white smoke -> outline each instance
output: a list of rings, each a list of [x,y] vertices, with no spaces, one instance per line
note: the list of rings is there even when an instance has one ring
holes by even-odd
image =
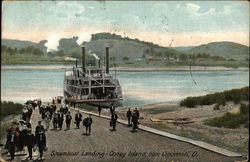
[[[60,37],[57,35],[56,35],[52,34],[54,35],[49,35],[47,39],[47,43],[45,43],[45,45],[47,48],[47,52],[48,52],[52,50],[57,50],[57,48],[59,44]]]
[[[91,33],[85,33],[87,32],[78,34],[78,40],[77,41],[78,45],[80,45],[84,42],[82,41],[90,41],[91,37]]]
[[[100,58],[95,54],[91,54],[96,58],[94,59],[99,60]]]

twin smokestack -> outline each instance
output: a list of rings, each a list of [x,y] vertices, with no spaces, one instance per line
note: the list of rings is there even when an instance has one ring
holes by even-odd
[[[82,71],[85,72],[86,72],[85,57],[85,48],[86,47],[82,46]],[[109,47],[106,47],[106,73],[109,74]],[[99,68],[100,66],[100,58],[99,60]]]

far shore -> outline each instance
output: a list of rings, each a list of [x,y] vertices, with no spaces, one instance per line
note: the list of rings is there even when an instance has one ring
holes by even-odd
[[[165,68],[158,67],[146,68],[148,67],[142,68],[126,67],[122,67],[110,68],[110,70],[127,71],[189,71],[191,67],[187,66],[179,66],[177,67],[163,67]],[[3,70],[14,69],[67,69],[72,68],[72,65],[1,65],[1,69]],[[200,71],[209,70],[213,71],[220,70],[230,71],[231,70],[248,70],[249,72],[249,68],[245,67],[234,68],[219,66],[203,67],[205,66],[193,66],[192,65],[191,70],[196,71]]]

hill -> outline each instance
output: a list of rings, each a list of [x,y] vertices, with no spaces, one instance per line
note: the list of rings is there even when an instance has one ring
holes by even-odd
[[[166,57],[176,55],[174,56],[181,54],[181,53],[173,49],[168,48],[166,47],[162,47],[158,45],[151,42],[147,42],[141,41],[137,39],[133,39],[126,37],[122,37],[119,35],[107,33],[96,33],[98,34],[93,34],[90,41],[89,42],[85,42],[83,43],[87,49],[87,50],[91,50],[91,52],[96,54],[100,56],[101,58],[105,52],[105,47],[108,45],[110,48],[110,57],[114,59],[115,60],[121,60],[125,57],[126,57],[130,60],[138,60],[157,55],[162,57]]]
[[[173,49],[179,52],[184,52],[185,53],[189,51],[191,49],[197,46],[179,46],[175,47],[167,47]]]
[[[214,42],[210,43],[194,47],[187,51],[188,53],[195,54],[208,54],[216,56],[220,56],[228,59],[235,60],[245,60],[248,58],[249,52],[249,47],[248,47],[244,45],[232,42]]]
[[[42,40],[38,43],[33,42],[29,41],[18,40],[6,39],[1,39],[2,43],[1,41],[1,45],[3,45],[7,47],[10,47],[14,49],[17,48],[18,50],[23,48],[32,47],[37,48],[41,50],[45,53],[47,52],[47,46],[46,48],[45,43],[48,41],[46,40]]]

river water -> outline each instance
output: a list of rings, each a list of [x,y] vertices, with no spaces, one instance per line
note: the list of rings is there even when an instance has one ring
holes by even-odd
[[[192,71],[191,75],[189,71],[116,71],[111,71],[111,73],[117,76],[122,87],[124,100],[122,101],[123,107],[127,107],[165,102],[176,103],[188,96],[196,96],[221,91],[249,86],[249,71],[239,70],[233,70],[231,71]],[[57,96],[63,96],[63,85],[64,69],[60,68],[18,68],[14,68],[1,70],[1,101],[8,100],[23,103],[29,99],[33,99],[40,98],[44,101],[51,101],[52,97]]]

